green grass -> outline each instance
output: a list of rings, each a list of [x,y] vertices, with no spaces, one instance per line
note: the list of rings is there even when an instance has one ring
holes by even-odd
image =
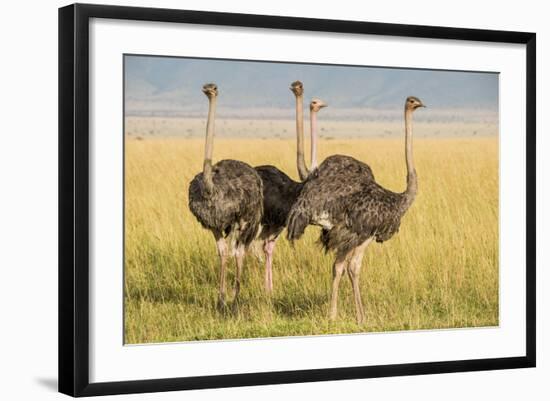
[[[282,236],[277,243],[274,261],[274,292],[271,298],[266,296],[263,286],[264,266],[250,253],[246,259],[240,306],[237,312],[220,313],[216,307],[218,280],[218,261],[212,234],[201,228],[187,208],[187,184],[201,168],[203,140],[167,138],[138,141],[127,138],[126,146],[125,342],[137,343],[242,338],[486,326],[498,325],[498,142],[496,138],[416,139],[414,152],[419,178],[419,195],[402,222],[400,233],[385,244],[370,244],[363,261],[361,288],[367,321],[361,327],[355,323],[355,311],[349,279],[341,280],[338,319],[333,323],[327,319],[333,255],[323,253],[316,243],[318,228],[310,227],[294,248]],[[329,154],[345,153],[366,161],[372,167],[378,182],[390,189],[400,192],[405,186],[405,172],[402,140],[390,139],[341,140],[321,141],[321,160]],[[270,163],[278,166],[295,178],[294,140],[219,139],[215,144],[215,159],[234,158],[256,165]],[[228,277],[230,295],[235,265],[231,262]]]

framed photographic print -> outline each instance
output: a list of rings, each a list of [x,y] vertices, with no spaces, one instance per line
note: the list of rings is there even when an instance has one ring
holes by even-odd
[[[74,396],[84,396],[530,367],[535,366],[535,33],[531,33],[223,13],[77,4],[59,9],[59,391]]]

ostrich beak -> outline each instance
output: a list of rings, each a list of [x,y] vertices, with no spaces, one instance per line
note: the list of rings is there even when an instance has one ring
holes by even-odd
[[[317,112],[320,109],[328,106],[328,103],[318,98],[313,98],[310,104],[311,109],[316,108]]]

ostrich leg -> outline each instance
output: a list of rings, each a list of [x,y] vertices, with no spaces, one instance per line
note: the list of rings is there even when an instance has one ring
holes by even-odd
[[[365,319],[363,304],[361,298],[359,283],[362,260],[365,250],[372,240],[373,239],[369,239],[353,250],[353,252],[349,261],[348,272],[352,285],[354,296],[356,310],[357,322],[359,324],[363,324]]]
[[[331,298],[329,318],[332,322],[336,319],[337,313],[338,293],[340,280],[348,262],[348,259],[351,254],[351,251],[347,254],[342,254],[338,252],[333,266],[333,277]]]
[[[265,262],[265,285],[266,291],[270,294],[272,293],[273,289],[272,276],[272,272],[273,254],[275,246],[276,240],[272,238],[270,238],[264,241],[264,249],[266,261]]]
[[[221,233],[215,233],[216,243],[218,253],[220,260],[219,290],[218,307],[221,309],[225,308],[226,304],[226,272],[228,251],[228,247],[225,239]]]
[[[234,294],[234,306],[236,306],[238,302],[238,299],[240,291],[240,284],[244,261],[245,253],[245,246],[241,244],[235,248],[236,271],[235,281]]]

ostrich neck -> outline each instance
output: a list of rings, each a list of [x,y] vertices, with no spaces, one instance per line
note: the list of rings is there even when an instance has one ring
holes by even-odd
[[[414,163],[412,147],[412,110],[405,110],[405,154],[407,170],[407,187],[404,193],[405,200],[407,209],[412,203],[416,195],[417,191],[417,178],[416,171],[414,167]]]
[[[300,179],[300,180],[304,181],[309,175],[309,171],[307,168],[304,157],[304,135],[303,112],[303,95],[296,95],[296,121],[297,143],[297,167]]]
[[[206,132],[205,157],[204,155],[203,173],[205,185],[208,192],[212,192],[214,187],[212,177],[212,163],[213,147],[214,129],[214,125],[216,106],[216,98],[214,97],[209,100],[209,108]]]
[[[311,153],[311,158],[310,171],[314,171],[317,166],[317,111],[311,110],[310,113],[310,123]]]

